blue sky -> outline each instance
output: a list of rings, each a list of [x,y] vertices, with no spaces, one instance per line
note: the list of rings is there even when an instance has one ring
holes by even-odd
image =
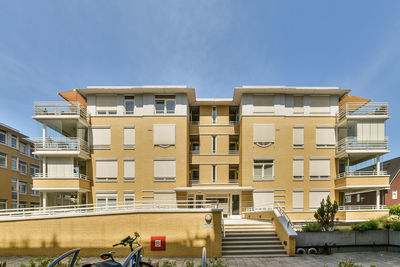
[[[384,158],[399,156],[400,140],[396,134],[400,129],[398,122],[400,107],[397,103],[400,78],[400,1],[354,1],[266,1],[191,0],[173,1],[143,1],[75,0],[19,1],[0,1],[0,121],[16,128],[32,137],[40,135],[40,126],[31,118],[33,111],[33,102],[39,100],[59,100],[57,92],[90,85],[139,85],[184,84],[195,87],[198,97],[232,97],[234,86],[249,85],[331,86],[353,89],[352,94],[390,103],[391,118],[387,124],[391,153]]]

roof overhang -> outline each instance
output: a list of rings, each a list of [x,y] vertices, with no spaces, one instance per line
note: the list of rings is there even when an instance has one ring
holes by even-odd
[[[232,98],[197,98],[193,105],[196,106],[206,105],[208,106],[213,105],[217,106],[217,105],[221,106],[222,105],[234,105],[236,104],[233,100]]]
[[[226,187],[228,186],[222,187],[216,187],[210,186],[206,187],[204,186],[200,186],[198,187],[177,187],[173,189],[176,191],[253,191],[256,189],[252,187]]]
[[[170,94],[185,93],[187,96],[189,104],[193,104],[196,100],[195,89],[184,85],[150,85],[146,86],[89,86],[85,88],[75,88],[74,90],[78,92],[83,96],[86,97],[91,94],[147,94],[145,93],[154,94]]]

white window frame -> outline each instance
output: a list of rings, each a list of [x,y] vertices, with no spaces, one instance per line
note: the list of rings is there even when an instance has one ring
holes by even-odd
[[[124,201],[124,205],[128,205],[130,207],[135,205],[135,195],[134,191],[124,191],[123,193]]]
[[[136,131],[135,126],[124,126],[124,149],[135,149],[136,141]],[[134,131],[134,137],[133,144],[126,144],[125,141],[126,141],[125,138],[125,129],[133,129]]]
[[[107,150],[111,148],[111,144],[112,136],[111,127],[109,126],[102,126],[96,125],[91,127],[92,131],[91,136],[92,142],[91,149],[96,150]],[[110,140],[109,144],[98,144],[94,145],[93,142],[94,137],[93,134],[93,130],[97,130],[95,129],[107,129],[109,130]]]
[[[27,182],[22,181],[18,181],[18,189],[19,194],[26,195],[27,193]]]
[[[1,168],[7,169],[7,153],[1,152],[0,153],[0,158],[4,159],[4,165],[0,165],[0,169]]]
[[[130,96],[126,95],[128,96],[124,96],[124,109],[125,115],[134,115],[135,111],[135,98],[134,96]],[[127,103],[128,103],[131,102],[133,103],[133,111],[127,111],[126,106],[127,108]]]
[[[174,158],[157,158],[153,160],[153,181],[158,182],[175,182],[176,180],[176,163],[176,159]],[[174,161],[175,163],[175,176],[173,177],[157,177],[156,178],[154,169],[155,167],[155,162],[157,161]]]
[[[154,110],[155,114],[159,115],[166,114],[175,114],[176,112],[176,96],[174,95],[164,95],[166,96],[160,95],[155,95],[154,102]],[[169,112],[167,108],[168,102],[174,102],[174,108],[173,112]],[[157,110],[157,101],[162,102],[163,102],[164,107],[162,112],[158,112],[161,110]],[[171,97],[174,96],[174,98]]]
[[[96,96],[96,115],[104,116],[108,116],[109,115],[113,116],[117,115],[117,111],[118,101],[116,98],[116,106],[111,109],[109,107],[106,109],[101,109],[101,106],[98,106],[97,98],[100,97],[117,97],[114,95],[100,95]]]
[[[253,113],[256,114],[274,114],[275,112],[275,95],[267,94],[254,94],[253,97]],[[271,96],[272,98],[272,105],[270,106],[259,106],[255,105],[255,103],[254,99],[257,97],[262,97],[265,96]],[[263,109],[258,107],[264,107],[264,109]],[[261,111],[259,110],[261,109]]]
[[[25,175],[27,175],[27,163],[22,161],[19,161],[19,168],[18,168],[20,172],[20,174]]]
[[[11,167],[11,169],[15,171],[19,171],[18,166],[19,168],[19,158],[16,156],[12,156]],[[16,159],[15,164],[15,169],[13,165],[13,163],[15,158]]]
[[[330,96],[331,95],[313,95],[309,97],[310,101],[310,114],[317,115],[323,115],[330,114],[331,109]],[[328,99],[328,106],[322,108],[327,108],[328,111],[324,111],[322,112],[317,110],[316,112],[314,106],[312,106],[312,98],[316,98],[317,97],[327,97]]]
[[[392,190],[392,198],[393,200],[397,200],[398,198],[398,191],[396,190]]]
[[[357,202],[361,202],[361,195],[359,194],[356,195],[356,200]]]
[[[96,206],[100,206],[98,204],[98,199],[103,199],[103,197],[106,201],[104,206],[101,205],[101,207],[107,207],[112,205],[109,205],[109,200],[111,199],[115,199],[115,205],[118,205],[118,196],[117,192],[101,192],[97,191],[95,194],[96,204]]]
[[[14,135],[11,135],[11,141],[10,146],[13,148],[18,149],[18,137]],[[13,142],[15,139],[15,145],[14,147]]]
[[[351,195],[345,195],[345,203],[351,203],[352,199]]]
[[[118,160],[116,159],[109,159],[97,158],[95,161],[95,166],[96,176],[95,178],[96,182],[117,182],[118,178]],[[116,162],[117,164],[117,172],[116,177],[98,177],[97,168],[97,164],[98,160],[100,162],[109,161]]]
[[[293,114],[304,114],[304,95],[293,95]],[[302,106],[300,107],[295,106],[295,98],[299,98],[301,97],[302,99]]]
[[[212,183],[217,183],[217,165],[212,165],[211,172]]]
[[[309,161],[309,175],[310,181],[312,181],[316,180],[316,181],[320,180],[324,180],[326,181],[331,179],[331,175],[327,176],[312,176],[311,173],[311,162],[317,160],[329,160],[329,173],[331,173],[332,163],[331,159],[329,158],[310,158]]]
[[[0,210],[5,209],[7,209],[7,200],[5,199],[0,199]]]
[[[34,175],[40,172],[40,167],[38,165],[30,164],[29,173],[31,177],[32,177],[36,176]],[[32,170],[33,168],[33,172],[32,174]]]
[[[304,149],[304,125],[300,125],[296,126],[296,124],[293,128],[293,148],[296,149]],[[303,131],[303,140],[302,144],[295,144],[294,140],[295,136],[295,129],[302,129]]]
[[[274,159],[254,159],[253,162],[253,181],[273,181],[274,179],[274,167],[275,163]],[[265,178],[264,170],[264,166],[267,165],[272,166],[272,176],[269,178]],[[262,167],[262,173],[261,178],[259,177],[255,177],[255,166],[258,165]],[[265,161],[263,162],[257,162],[256,164],[256,161]]]
[[[336,147],[336,135],[335,126],[333,125],[324,125],[322,126],[316,126],[315,135],[316,133],[316,148],[329,148],[331,149]],[[319,144],[317,143],[318,129],[333,129],[335,139],[333,144]]]
[[[2,144],[7,145],[7,132],[2,130],[0,130],[0,135],[3,136],[4,136],[4,142],[1,142],[0,140],[0,144]]]
[[[292,210],[295,211],[303,211],[304,209],[304,190],[302,189],[294,189],[292,193]],[[296,193],[302,193],[302,199],[301,208],[300,206],[298,207],[294,207],[295,201],[294,202],[295,197],[294,197]],[[299,204],[301,203],[297,203],[295,204]]]
[[[12,178],[11,191],[11,192],[18,193],[19,190],[18,185],[18,179],[16,178]]]
[[[135,159],[124,159],[124,182],[135,182],[136,168],[136,164]],[[125,174],[125,162],[134,162],[134,176],[132,177],[126,177]]]
[[[20,152],[21,153],[25,155],[27,155],[27,145],[24,143],[20,142],[19,144],[19,148]]]
[[[303,181],[304,179],[304,169],[305,163],[304,158],[293,158],[293,180],[298,181]],[[296,161],[302,161],[303,165],[303,175],[301,176],[295,176],[294,174],[295,170],[294,167],[294,162]]]
[[[30,192],[31,196],[40,196],[40,192],[37,190],[33,190],[33,183],[30,183]]]

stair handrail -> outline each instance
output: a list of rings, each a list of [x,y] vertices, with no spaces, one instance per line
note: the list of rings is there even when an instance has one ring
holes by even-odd
[[[285,227],[289,227],[294,228],[294,226],[289,217],[282,207],[278,204],[280,203],[275,203],[274,208],[275,209],[277,210],[280,215],[284,217],[287,221],[287,226]]]
[[[225,230],[224,221],[223,210],[221,213],[222,227],[223,237],[225,237]]]

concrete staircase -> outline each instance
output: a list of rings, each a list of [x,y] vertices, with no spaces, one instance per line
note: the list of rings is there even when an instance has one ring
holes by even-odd
[[[271,222],[260,220],[238,219],[224,219],[225,231],[225,236],[222,241],[222,257],[265,257],[288,256],[276,233],[274,227]]]

